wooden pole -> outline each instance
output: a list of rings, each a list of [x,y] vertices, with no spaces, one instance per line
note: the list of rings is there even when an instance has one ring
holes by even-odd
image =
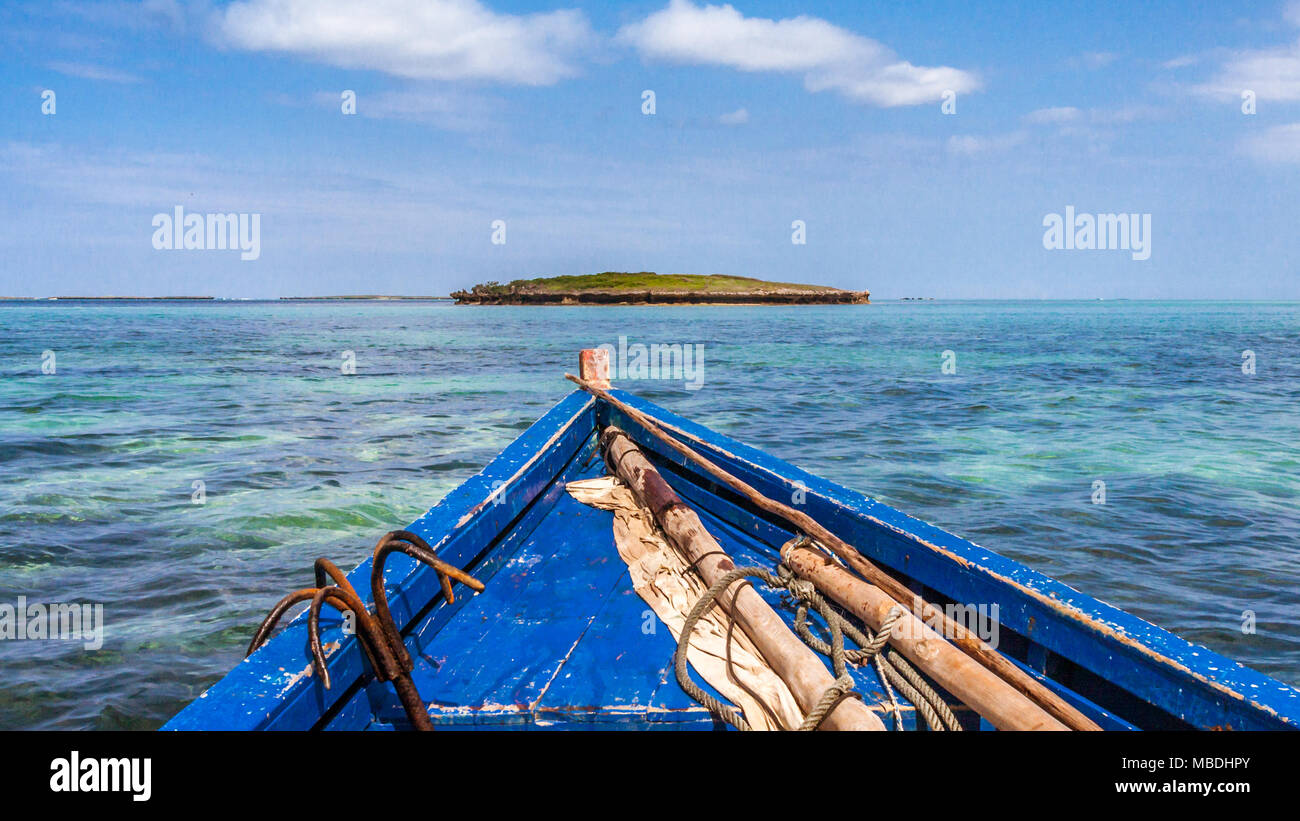
[[[1072,729],[1098,731],[1100,727],[1062,698],[1013,664],[962,625],[948,618],[946,614],[913,594],[907,587],[860,554],[856,549],[836,536],[807,514],[764,496],[751,486],[714,464],[661,430],[654,420],[611,395],[606,391],[567,373],[566,378],[625,413],[651,435],[760,508],[779,516],[838,556],[857,574],[879,587],[907,609],[919,606],[918,616],[943,626],[943,632],[961,649],[984,666],[994,672]]]
[[[1000,730],[1066,730],[1070,729],[1000,678],[952,645],[914,615],[905,612],[891,632],[890,644],[940,685]],[[785,563],[798,575],[813,582],[820,591],[860,618],[874,630],[878,630],[898,603],[877,587],[857,578],[824,554],[806,548],[788,546],[781,551]]]
[[[696,513],[685,505],[627,435],[616,427],[608,427],[601,438],[609,459],[620,477],[652,513],[656,521],[672,543],[711,586],[736,566],[703,525]],[[740,628],[748,634],[772,668],[785,681],[804,713],[811,711],[835,680],[819,656],[799,639],[781,618],[751,586],[738,581],[717,597],[718,606],[725,608]],[[821,728],[840,730],[885,730],[884,724],[860,700],[850,698],[842,701],[826,716]]]

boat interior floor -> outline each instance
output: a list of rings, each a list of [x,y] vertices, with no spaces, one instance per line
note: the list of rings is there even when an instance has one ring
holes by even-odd
[[[593,729],[719,729],[721,722],[677,687],[673,672],[674,636],[635,591],[614,543],[612,513],[581,504],[564,491],[564,483],[605,474],[593,437],[473,572],[487,587],[478,595],[463,594],[453,605],[436,608],[412,633],[413,680],[427,703],[435,726],[498,725],[503,729],[556,728],[577,724]],[[406,729],[409,723],[390,686],[372,683],[351,695],[323,724],[324,728]],[[698,507],[703,522],[738,565],[776,566],[776,549]],[[849,667],[865,703],[893,729],[892,703],[873,666]],[[794,610],[778,591],[755,587],[793,627]],[[914,707],[895,692],[904,729],[914,729],[917,719]],[[963,724],[979,725],[979,717],[959,706],[955,710]],[[696,678],[708,693],[718,693]]]

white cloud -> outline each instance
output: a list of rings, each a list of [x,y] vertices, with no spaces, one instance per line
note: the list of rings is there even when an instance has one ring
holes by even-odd
[[[1252,136],[1242,141],[1241,148],[1245,154],[1261,161],[1281,163],[1300,163],[1300,122],[1271,127],[1257,135]]]
[[[719,123],[732,126],[741,125],[748,123],[750,118],[749,112],[745,108],[741,108],[734,111],[720,115],[718,119]]]
[[[1215,77],[1196,89],[1203,94],[1220,97],[1239,97],[1244,90],[1253,90],[1259,100],[1292,101],[1300,100],[1300,41],[1288,46],[1270,49],[1236,52],[1223,65]]]
[[[571,58],[590,43],[594,34],[581,11],[567,10],[521,15],[497,14],[476,0],[371,0],[363,3],[352,0],[241,0],[218,14],[219,34],[232,45],[248,50],[292,53],[345,68],[369,69],[407,78],[450,80],[482,80],[524,85],[549,85],[577,73]]]
[[[697,7],[687,0],[671,0],[670,5],[638,23],[625,26],[619,36],[649,56],[676,62],[725,65],[748,71],[809,71],[856,59],[865,48],[873,58],[883,57],[883,47],[820,19],[803,16],[779,21],[761,18],[746,18],[731,5]]]
[[[1289,44],[1271,48],[1230,51],[1216,74],[1207,82],[1194,88],[1197,92],[1208,96],[1240,98],[1243,91],[1251,89],[1259,100],[1286,101],[1300,101],[1300,39]],[[1286,22],[1300,27],[1300,2],[1293,2],[1283,11]]]
[[[980,88],[977,76],[955,68],[916,66],[900,59],[884,45],[815,17],[801,16],[779,20],[744,16],[731,5],[696,6],[689,0],[671,0],[668,6],[639,22],[622,27],[617,39],[634,46],[647,58],[683,64],[720,65],[751,72],[803,73],[805,85],[810,91],[834,90],[853,100],[883,106],[913,105],[939,101],[946,90],[962,93]]]

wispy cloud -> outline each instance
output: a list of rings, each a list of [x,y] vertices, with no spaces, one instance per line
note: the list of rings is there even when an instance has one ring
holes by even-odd
[[[949,138],[946,145],[948,152],[956,155],[971,156],[994,153],[1008,150],[1021,144],[1026,140],[1028,135],[1022,131],[1016,131],[1003,134],[987,135],[954,135]]]
[[[141,82],[140,78],[133,74],[108,67],[85,63],[65,62],[56,61],[48,64],[49,68],[63,75],[96,81],[101,81],[125,84],[132,84]]]
[[[745,108],[741,108],[734,111],[723,114],[718,117],[718,122],[724,125],[736,126],[748,123],[750,118],[749,112]]]
[[[131,30],[166,29],[178,32],[186,30],[188,16],[203,14],[205,3],[190,1],[184,5],[176,0],[143,0],[136,2],[125,0],[60,0],[46,4],[45,10],[56,14],[72,16],[97,26]]]
[[[1161,64],[1163,68],[1170,69],[1178,69],[1188,67],[1197,64],[1203,59],[1202,55],[1189,54],[1191,55],[1183,55],[1166,61]]]
[[[1238,97],[1246,90],[1254,91],[1258,100],[1293,101],[1300,100],[1300,41],[1289,46],[1270,49],[1238,52],[1228,59],[1209,81],[1196,87],[1196,91],[1209,96],[1222,97]]]
[[[1206,82],[1194,87],[1194,91],[1203,95],[1223,98],[1238,97],[1246,90],[1253,91],[1259,100],[1282,101],[1300,101],[1300,38],[1288,44],[1269,48],[1228,51],[1214,75]],[[1284,9],[1284,21],[1300,28],[1300,2],[1293,2]]]
[[[494,124],[496,112],[501,108],[500,101],[494,98],[443,88],[415,88],[360,94],[357,99],[357,115],[371,119],[394,120],[424,124],[443,130],[468,132],[484,130]],[[341,104],[340,91],[321,91],[313,97],[317,104],[337,110]]]
[[[266,225],[277,224],[283,227],[283,240],[299,250],[316,245],[363,250],[399,246],[434,225],[463,225],[467,215],[485,210],[492,197],[472,187],[459,185],[435,169],[426,175],[378,170],[353,174],[319,166],[287,173],[272,166],[236,166],[207,154],[107,149],[89,151],[63,144],[0,142],[0,183],[13,190],[59,203],[59,213],[84,215],[83,232],[112,238],[124,218],[136,220],[140,234],[116,239],[146,244],[149,231],[148,216],[181,205],[190,211],[245,211],[262,213]]]
[[[1051,107],[1039,109],[1031,112],[1023,117],[1026,122],[1032,124],[1059,124],[1079,121],[1084,115],[1082,110],[1076,107],[1064,106],[1066,107]]]
[[[1106,67],[1117,61],[1119,57],[1116,53],[1095,51],[1084,53],[1073,58],[1068,62],[1072,66],[1092,70],[1098,70]]]
[[[584,14],[574,9],[522,15],[498,14],[476,0],[372,0],[363,4],[349,0],[241,0],[218,13],[218,34],[228,44],[247,50],[290,53],[346,68],[368,69],[408,78],[448,80],[477,80],[531,86],[551,85],[578,72],[572,58],[592,43],[594,35]]]
[[[1243,140],[1240,147],[1245,155],[1264,162],[1295,164],[1300,163],[1300,122],[1271,127],[1258,135],[1254,135]]]
[[[621,29],[616,39],[633,46],[646,58],[682,64],[725,66],[748,72],[803,73],[805,88],[814,92],[833,90],[855,101],[886,107],[921,104],[938,101],[946,90],[962,93],[980,88],[978,76],[956,68],[917,66],[902,60],[883,44],[814,17],[802,16],[778,20],[745,16],[731,5],[696,5],[688,0],[672,0],[667,7]]]
[[[1111,155],[1113,146],[1121,140],[1126,127],[1139,122],[1156,120],[1168,115],[1165,110],[1150,105],[1137,104],[1128,106],[1083,108],[1072,106],[1060,106],[1043,108],[1032,111],[1021,118],[1038,140],[1048,140],[1073,147],[1077,151],[1080,147],[1090,156]]]
[[[1285,20],[1293,25],[1300,27],[1300,0],[1291,0],[1284,9],[1283,14]]]
[[[1097,108],[1081,109],[1073,106],[1049,107],[1035,110],[1024,116],[1024,121],[1029,124],[1040,125],[1063,125],[1080,124],[1103,125],[1118,125],[1146,120],[1158,119],[1164,113],[1162,109],[1146,105],[1132,105],[1113,108]]]

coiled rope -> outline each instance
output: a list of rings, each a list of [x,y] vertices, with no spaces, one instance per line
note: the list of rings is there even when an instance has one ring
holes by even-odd
[[[721,702],[705,691],[691,679],[687,665],[690,640],[697,622],[718,602],[718,597],[733,584],[743,579],[758,579],[769,588],[787,591],[796,603],[795,632],[810,648],[830,658],[835,680],[809,712],[798,729],[802,731],[816,730],[841,701],[847,698],[862,698],[847,670],[847,663],[861,664],[874,663],[884,689],[889,698],[896,729],[903,730],[901,710],[890,684],[913,703],[931,730],[961,730],[960,726],[947,704],[902,656],[891,649],[884,653],[894,624],[905,614],[901,606],[892,608],[878,631],[870,635],[860,630],[831,606],[809,581],[798,578],[782,563],[775,574],[756,566],[736,568],[717,580],[694,604],[683,625],[674,657],[676,678],[683,690],[703,706],[740,731],[753,729],[738,708]],[[817,611],[830,631],[830,643],[814,635],[807,624],[809,608]],[[846,634],[858,645],[858,649],[846,649],[843,642]],[[730,665],[730,629],[727,638],[727,660]]]
[[[840,629],[862,649],[844,651],[845,659],[859,665],[873,661],[891,703],[896,729],[902,730],[901,714],[890,685],[896,688],[916,707],[930,729],[960,731],[961,727],[948,705],[901,654],[886,646],[895,624],[906,615],[904,609],[895,604],[882,622],[880,630],[871,635],[860,630],[849,620],[832,611],[841,622]],[[777,567],[781,576],[789,576],[789,586],[792,592],[798,592],[799,601],[795,626],[796,634],[815,650],[826,655],[833,648],[813,634],[806,624],[807,606],[804,595],[811,601],[825,601],[812,582],[794,577],[793,572],[784,564]]]

